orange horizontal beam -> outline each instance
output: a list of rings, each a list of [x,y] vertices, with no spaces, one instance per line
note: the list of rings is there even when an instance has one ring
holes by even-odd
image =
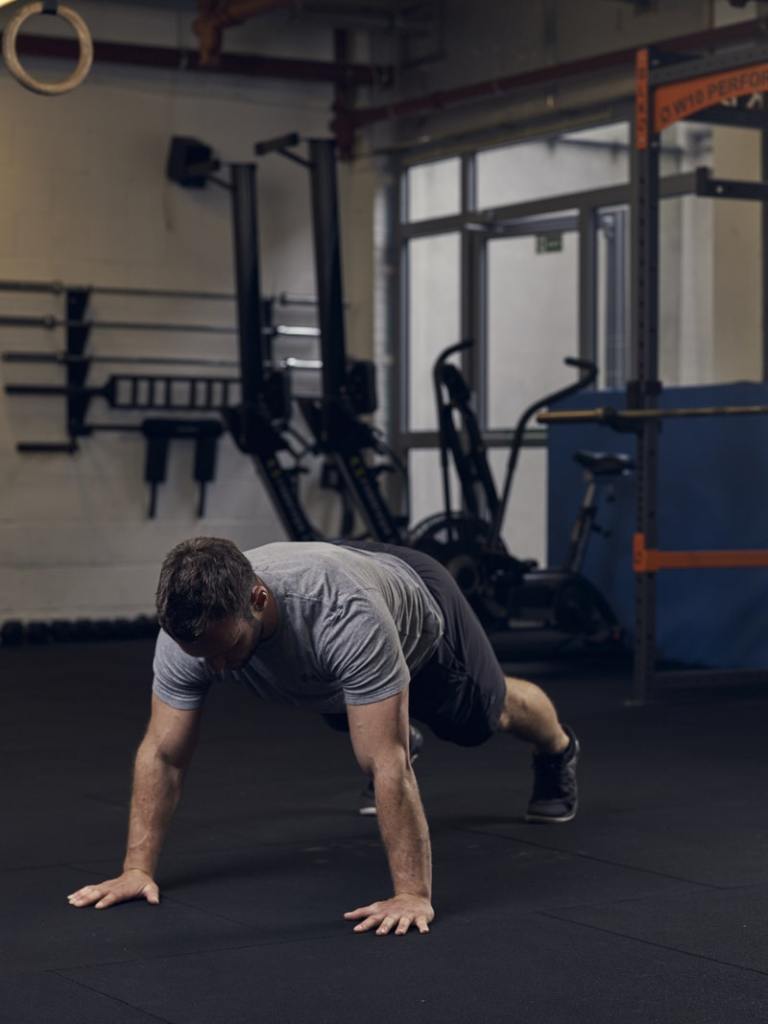
[[[654,91],[653,130],[659,133],[673,124],[704,109],[742,96],[768,92],[768,64],[763,63],[741,68],[737,67],[709,75],[657,87]]]
[[[645,535],[638,533],[633,537],[633,568],[636,573],[653,573],[664,570],[683,569],[743,568],[768,567],[768,550],[759,549],[684,551],[667,551],[645,548]]]

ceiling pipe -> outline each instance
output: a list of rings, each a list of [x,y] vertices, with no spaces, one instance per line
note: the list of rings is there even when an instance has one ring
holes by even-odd
[[[318,82],[339,85],[368,85],[385,83],[391,79],[392,68],[357,64],[338,64],[332,61],[297,60],[248,54],[223,54],[216,68],[201,67],[197,51],[189,49],[157,47],[100,41],[94,41],[94,59],[96,64],[107,63],[212,74]],[[75,40],[48,36],[24,35],[17,39],[17,51],[20,56],[38,57],[76,61],[78,56],[78,46]]]
[[[337,109],[332,125],[342,152],[351,153],[357,129],[376,123],[443,111],[478,100],[499,98],[516,91],[543,88],[567,80],[591,74],[632,69],[638,48],[631,48],[476,83],[406,99],[390,104],[373,107],[352,109]],[[768,39],[768,27],[762,18],[648,44],[664,52],[708,51],[760,38]]]

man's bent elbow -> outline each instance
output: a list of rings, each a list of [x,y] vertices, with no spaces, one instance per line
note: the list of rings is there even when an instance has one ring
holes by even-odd
[[[373,760],[369,774],[373,777],[376,786],[386,785],[387,787],[398,788],[402,787],[409,788],[416,784],[415,774],[411,765],[407,751],[403,749],[395,755],[379,760]]]
[[[137,769],[169,771],[175,775],[184,773],[191,759],[192,751],[174,747],[170,748],[159,745],[152,737],[145,737],[137,751],[135,761]]]

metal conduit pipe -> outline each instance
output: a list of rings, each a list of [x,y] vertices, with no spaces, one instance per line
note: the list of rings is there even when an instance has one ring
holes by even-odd
[[[230,325],[212,324],[118,321],[86,320],[71,320],[61,319],[51,316],[8,316],[0,315],[0,327],[40,328],[50,330],[62,327],[69,329],[89,329],[183,333],[228,334],[237,333],[238,328]],[[320,336],[320,328],[277,324],[262,326],[262,333],[268,337],[297,337],[316,338]]]
[[[233,301],[236,297],[234,293],[192,290],[90,285],[73,285],[58,281],[26,281],[0,280],[0,292],[55,294],[57,295],[72,291],[87,292],[94,294],[144,298],[162,298]],[[317,307],[317,299],[312,296],[297,295],[281,292],[272,301],[281,307]]]
[[[507,76],[492,79],[401,100],[381,106],[341,110],[331,124],[342,151],[349,152],[357,129],[379,122],[446,110],[463,104],[485,99],[497,99],[510,93],[528,89],[545,88],[559,81],[629,68],[634,64],[636,48],[630,48]],[[674,52],[708,51],[740,43],[752,42],[768,34],[768,24],[765,19],[759,18],[728,26],[664,40],[654,44],[658,50]]]
[[[358,64],[344,65],[331,61],[285,58],[243,53],[224,53],[214,68],[202,66],[197,50],[178,47],[165,47],[94,40],[95,64],[108,63],[182,71],[316,82],[366,85],[391,81],[392,68]],[[18,38],[17,49],[20,56],[49,58],[57,60],[76,60],[78,55],[77,41],[64,38],[27,34]]]
[[[5,363],[70,365],[99,364],[158,365],[170,365],[230,367],[240,366],[238,361],[224,358],[185,356],[111,355],[72,355],[65,352],[22,352],[11,351],[2,353],[0,359]],[[289,357],[277,360],[266,360],[267,365],[283,369],[304,370],[322,370],[322,360],[317,360]]]

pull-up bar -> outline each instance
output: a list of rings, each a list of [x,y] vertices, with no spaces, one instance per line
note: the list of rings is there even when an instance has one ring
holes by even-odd
[[[549,424],[585,423],[592,422],[627,430],[632,423],[653,420],[723,416],[764,415],[768,414],[768,405],[756,405],[754,406],[727,406],[672,408],[645,408],[618,410],[612,407],[600,407],[591,409],[550,412],[540,413],[537,417],[538,422]]]

